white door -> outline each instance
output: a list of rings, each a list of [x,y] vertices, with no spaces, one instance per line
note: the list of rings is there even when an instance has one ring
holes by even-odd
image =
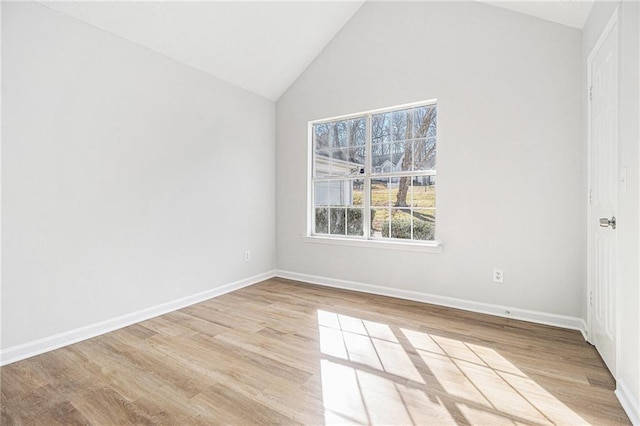
[[[618,189],[618,29],[616,12],[604,31],[589,58],[590,84],[590,106],[589,110],[590,142],[590,214],[589,232],[590,238],[589,263],[590,289],[589,287],[590,338],[610,370],[615,376],[616,366],[616,310],[617,235],[615,218],[617,211]]]

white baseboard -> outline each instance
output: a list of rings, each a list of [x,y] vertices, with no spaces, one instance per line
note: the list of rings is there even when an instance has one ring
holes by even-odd
[[[75,343],[189,306],[259,282],[275,276],[319,285],[393,297],[499,316],[522,320],[565,328],[579,330],[586,337],[586,324],[583,319],[572,317],[527,310],[424,293],[318,276],[280,270],[274,270],[250,277],[203,292],[111,319],[30,342],[0,350],[0,366],[5,365]]]
[[[623,380],[618,380],[615,392],[615,394],[627,415],[634,426],[640,426],[640,399],[632,394],[626,384]]]
[[[275,276],[275,271],[270,271],[253,276],[237,281],[203,292],[134,312],[118,317],[72,330],[11,347],[0,351],[0,366],[5,365],[88,339],[161,315],[210,299],[241,288],[246,287]]]
[[[473,301],[412,291],[380,286],[357,282],[318,276],[282,270],[276,270],[276,276],[288,279],[337,288],[362,292],[410,300],[486,314],[515,319],[580,331],[585,339],[587,329],[586,322],[580,318],[541,312]]]

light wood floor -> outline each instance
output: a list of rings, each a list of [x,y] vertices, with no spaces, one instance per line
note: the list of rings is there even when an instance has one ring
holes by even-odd
[[[466,424],[493,425],[502,424],[630,424],[613,393],[614,382],[596,352],[577,332],[418,303],[273,279],[191,307],[1,368],[1,424],[26,424],[262,424]]]

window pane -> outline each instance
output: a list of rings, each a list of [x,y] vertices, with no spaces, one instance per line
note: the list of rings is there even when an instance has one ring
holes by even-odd
[[[389,188],[389,178],[379,178],[371,180],[371,206],[388,206],[391,204]]]
[[[359,148],[344,149],[332,150],[331,170],[331,176],[355,176],[360,174],[364,174],[364,163],[365,159],[364,157],[365,147]]]
[[[322,208],[316,208],[315,211],[315,226],[314,224],[315,233],[328,234],[328,208],[324,207]]]
[[[347,235],[363,236],[363,230],[364,210],[362,209],[349,208],[347,211]]]
[[[351,120],[350,142],[348,146],[364,146],[366,143],[366,120],[365,116],[360,118]]]
[[[331,151],[331,156],[333,160],[337,160],[339,162],[343,162],[347,161],[349,157],[349,153],[348,149],[335,149]]]
[[[364,168],[366,156],[366,150],[364,146],[359,147],[351,148],[350,147],[348,155],[348,160],[351,164],[351,175],[358,174],[364,174],[365,171]]]
[[[437,118],[437,109],[436,105],[431,105],[420,107],[414,109],[414,138],[436,137]]]
[[[314,149],[313,177],[348,176],[354,176],[364,174],[364,168],[366,157],[366,118],[362,117],[357,119],[345,120],[328,123],[322,123],[313,125]]]
[[[364,180],[360,179],[355,180],[351,181],[352,197],[350,205],[355,206],[363,206],[364,202]]]
[[[395,178],[390,178],[391,194],[391,202],[393,206],[398,207],[405,207],[410,206],[411,202],[410,194],[411,180],[410,175],[405,177]]]
[[[316,150],[321,149],[326,150],[330,148],[330,137],[331,123],[321,123],[319,124],[315,124],[313,127],[314,145]]]
[[[435,176],[414,176],[412,179],[412,184],[410,188],[411,195],[407,198],[411,200],[411,207],[430,208],[435,208],[436,193]]]
[[[392,124],[391,128],[392,132],[392,138],[394,141],[409,140],[412,138],[413,122],[413,109],[406,109],[408,110],[394,111],[392,114]]]
[[[318,181],[314,182],[314,206],[362,206],[363,201],[364,179],[345,179],[342,180]]]
[[[387,143],[380,144],[372,144],[371,148],[372,154],[371,159],[372,173],[375,174],[388,173],[392,171],[391,155],[391,144]]]
[[[314,177],[326,177],[330,176],[330,151],[317,149],[315,153],[314,160]]]
[[[435,209],[415,209],[413,212],[413,240],[433,240],[435,235]]]
[[[428,138],[426,139],[417,139],[414,143],[414,170],[435,170],[436,152],[436,142],[435,138]]]
[[[340,121],[333,123],[333,130],[331,139],[333,148],[344,147],[348,147],[348,121]]]
[[[345,186],[343,181],[336,180],[334,181],[318,181],[314,183],[314,205],[317,206],[344,205],[348,194],[345,193]]]
[[[391,238],[406,239],[411,239],[411,215],[408,209],[392,209],[391,213],[390,234]],[[389,235],[384,235],[384,231],[382,236],[389,236]]]
[[[345,218],[346,208],[330,208],[330,234],[345,235]]]
[[[329,205],[331,204],[331,182],[325,181],[318,181],[314,183],[314,206],[318,206]]]
[[[410,171],[412,166],[412,143],[413,142],[409,141],[394,143],[391,146],[391,159],[392,163],[391,167],[393,172],[402,171]]]
[[[388,219],[389,215],[389,208],[372,208],[371,211],[371,237],[378,238],[382,237],[384,233],[387,237],[389,233],[389,223]]]
[[[382,114],[375,114],[371,116],[372,128],[372,143],[386,143],[390,142],[391,138],[391,113],[384,113]]]

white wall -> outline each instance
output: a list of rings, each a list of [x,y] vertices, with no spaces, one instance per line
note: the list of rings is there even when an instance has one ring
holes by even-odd
[[[619,257],[619,324],[618,337],[619,341],[617,371],[618,389],[628,392],[626,396],[634,406],[636,419],[640,420],[640,315],[639,262],[640,210],[638,205],[640,192],[639,157],[640,136],[638,126],[640,95],[640,43],[639,38],[640,6],[635,2],[628,1],[620,3],[596,2],[584,29],[582,46],[583,52],[585,83],[586,85],[587,59],[615,9],[618,8],[619,18],[619,147],[619,167],[627,167],[628,175],[627,191],[619,193],[618,219]]]
[[[582,134],[581,31],[483,4],[464,2],[367,2],[277,103],[277,248],[278,270],[288,271],[576,317],[582,316],[585,299],[586,259],[586,146]],[[301,237],[306,230],[307,121],[432,98],[439,99],[437,226],[437,237],[445,246],[441,254],[409,252],[307,243]],[[492,271],[495,266],[504,268],[505,284],[492,283]]]
[[[275,103],[233,86],[36,3],[3,3],[2,17],[2,207],[2,350],[201,292],[275,269]],[[244,262],[244,250],[252,250],[252,262]]]

